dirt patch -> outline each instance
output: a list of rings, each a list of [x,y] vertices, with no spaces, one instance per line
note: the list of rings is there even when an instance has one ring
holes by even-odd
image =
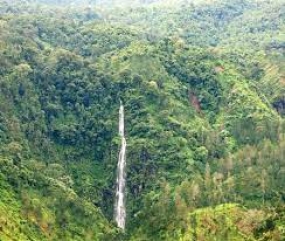
[[[222,66],[218,66],[214,68],[214,71],[217,73],[225,72],[223,71],[225,70]]]
[[[199,100],[197,96],[190,90],[188,90],[188,95],[190,104],[193,106],[196,111],[200,113],[201,112],[201,108]]]

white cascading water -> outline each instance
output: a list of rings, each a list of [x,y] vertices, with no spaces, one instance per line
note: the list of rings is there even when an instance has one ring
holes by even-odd
[[[118,227],[124,230],[125,228],[126,211],[125,204],[125,193],[126,175],[125,171],[126,163],[126,140],[124,134],[124,107],[121,102],[120,104],[119,115],[119,135],[121,138],[121,147],[118,159],[117,174],[117,182],[116,193],[115,214],[115,220],[117,224]]]

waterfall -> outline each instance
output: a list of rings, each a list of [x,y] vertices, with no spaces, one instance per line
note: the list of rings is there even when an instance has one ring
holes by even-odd
[[[118,159],[117,172],[117,179],[116,192],[115,213],[115,220],[116,222],[118,227],[124,230],[125,228],[126,211],[125,204],[125,187],[126,179],[125,181],[126,175],[125,171],[126,163],[126,140],[124,134],[124,107],[120,101],[119,118],[119,135],[121,138],[121,146]]]

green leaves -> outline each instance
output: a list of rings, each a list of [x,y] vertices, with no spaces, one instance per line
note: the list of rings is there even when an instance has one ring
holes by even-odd
[[[79,5],[53,8],[28,2],[13,6],[0,1],[1,18],[0,23],[0,155],[10,157],[1,165],[1,193],[0,208],[9,210],[5,219],[11,219],[11,227],[0,218],[0,239],[9,240],[12,229],[17,240],[194,240],[243,240],[246,236],[262,240],[267,238],[272,240],[279,235],[277,227],[283,228],[283,215],[278,222],[273,218],[274,212],[269,211],[269,216],[264,215],[265,205],[275,206],[283,201],[284,165],[282,157],[284,153],[283,122],[272,107],[283,113],[283,41],[282,32],[284,28],[282,0],[271,3],[264,1],[252,4],[248,1],[232,0],[187,5],[178,2],[174,7],[164,2],[137,8],[115,9],[102,10],[100,6],[82,9]],[[126,112],[128,215],[127,234],[119,234],[102,215],[112,220],[115,175],[118,153],[118,112],[119,100],[123,101]],[[241,203],[264,211],[246,211],[234,205],[218,206],[230,202]]]

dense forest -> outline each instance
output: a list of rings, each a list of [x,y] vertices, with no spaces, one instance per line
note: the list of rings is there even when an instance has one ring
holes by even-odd
[[[121,0],[69,0],[16,0],[10,1],[0,0],[0,241],[58,241],[63,240],[86,241],[214,241],[285,241],[285,34],[285,0],[251,0],[172,0]],[[126,229],[120,230],[113,219],[118,156],[120,145],[118,126],[120,101],[125,106],[126,170]]]

